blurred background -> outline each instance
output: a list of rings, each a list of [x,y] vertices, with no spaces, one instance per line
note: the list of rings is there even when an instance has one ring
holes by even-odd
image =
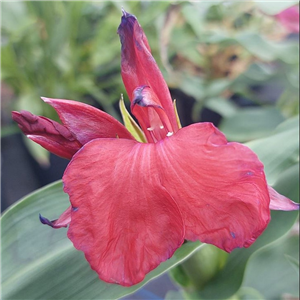
[[[26,110],[58,121],[56,113],[51,107],[41,101],[40,96],[81,101],[96,106],[120,120],[118,102],[122,93],[128,105],[128,99],[120,75],[120,45],[117,29],[120,20],[122,8],[137,16],[148,38],[153,54],[165,77],[173,98],[177,100],[179,115],[183,126],[196,122],[212,122],[222,130],[230,141],[247,142],[268,136],[282,122],[299,114],[299,10],[298,1],[285,2],[233,1],[193,2],[134,1],[103,2],[55,1],[51,2],[28,1],[24,2],[1,2],[1,104],[2,180],[1,185],[2,211],[25,195],[36,189],[61,178],[68,161],[52,155],[23,136],[11,117],[11,110]],[[133,297],[144,299],[159,299],[174,285],[166,279],[155,281],[156,296],[147,290],[141,290]],[[159,295],[159,282],[161,282],[161,295]]]

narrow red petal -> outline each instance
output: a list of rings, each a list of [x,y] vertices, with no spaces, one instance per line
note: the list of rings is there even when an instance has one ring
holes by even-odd
[[[56,229],[64,227],[67,227],[71,221],[71,215],[72,207],[70,206],[65,210],[57,220],[50,221],[50,220],[40,215],[40,220],[43,224],[51,226],[51,227]]]
[[[270,209],[273,210],[279,210],[288,211],[295,210],[299,210],[299,203],[296,203],[292,201],[291,200],[275,191],[271,186],[268,186],[270,198]]]
[[[75,101],[59,99],[41,98],[46,102],[55,108],[63,124],[70,130],[80,143],[84,144],[96,138],[117,138],[133,139],[132,135],[129,132],[122,124],[108,114],[89,105]]]
[[[102,280],[127,286],[135,284],[143,280],[145,275],[164,261],[172,256],[175,250],[182,244],[184,235],[184,227],[180,211],[168,192],[160,183],[159,174],[155,167],[157,159],[155,152],[155,144],[141,144],[132,140],[120,139],[97,139],[88,143],[75,155],[67,168],[63,177],[65,190],[69,195],[72,206],[78,208],[70,213],[72,217],[68,233],[69,237],[76,248],[83,251],[92,268],[97,272]]]
[[[12,116],[13,120],[17,122],[19,127],[28,138],[39,144],[46,149],[51,152],[61,157],[69,159],[80,149],[82,145],[72,134],[66,127],[54,121],[47,118],[34,115],[27,111],[23,111],[19,112],[13,111]]]
[[[229,252],[238,247],[249,247],[266,227],[270,218],[269,204],[270,200],[262,163],[250,149],[239,143],[228,143],[224,135],[210,123],[198,123],[182,129],[172,136],[157,144],[160,148],[157,156],[160,161],[161,184],[167,189],[173,199],[177,202],[184,219],[186,231],[185,238],[189,240],[199,239],[203,242],[213,244],[222,249]]]
[[[118,32],[122,46],[121,69],[122,78],[130,100],[133,101],[134,97],[134,91],[137,87],[144,86],[149,86],[159,101],[159,105],[164,109],[171,123],[173,132],[178,131],[178,126],[172,101],[168,87],[153,57],[146,37],[142,29],[135,16],[134,16],[124,11],[118,31]],[[142,109],[136,109],[135,114],[140,123],[143,119]],[[143,128],[143,124],[140,125],[145,133],[148,128]]]

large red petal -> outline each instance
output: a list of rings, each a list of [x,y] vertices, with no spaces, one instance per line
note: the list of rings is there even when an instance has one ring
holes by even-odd
[[[130,100],[133,101],[134,97],[133,93],[136,88],[142,86],[149,86],[159,100],[159,104],[165,111],[171,123],[173,132],[178,131],[178,126],[172,101],[168,87],[153,57],[146,37],[136,17],[124,11],[118,31],[122,45],[121,70],[122,78]],[[137,108],[135,114],[139,121],[143,120],[143,111],[141,108]],[[145,133],[148,128],[142,128]]]
[[[117,138],[133,139],[132,135],[129,132],[122,124],[108,114],[92,106],[75,101],[58,99],[41,98],[46,102],[55,108],[62,122],[82,144],[97,138]]]
[[[76,153],[66,170],[63,178],[65,190],[69,195],[73,208],[68,235],[76,248],[83,251],[92,268],[98,272],[100,278],[104,281],[129,286],[142,281],[145,275],[171,256],[178,247],[182,244],[184,235],[184,227],[180,211],[166,189],[161,185],[156,166],[155,144],[141,144],[131,140],[119,139],[97,139],[88,143]]]
[[[270,218],[270,212],[269,208],[270,198],[262,164],[250,149],[240,143],[227,143],[225,136],[210,123],[198,123],[182,129],[174,135],[157,144],[158,157],[160,161],[161,183],[177,203],[183,216],[186,230],[186,239],[193,240],[199,239],[203,242],[213,244],[222,249],[229,252],[238,247],[249,247],[266,227]]]

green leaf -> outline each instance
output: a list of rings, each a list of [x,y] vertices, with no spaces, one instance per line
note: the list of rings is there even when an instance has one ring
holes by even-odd
[[[222,92],[229,88],[232,83],[232,81],[231,80],[220,78],[222,79],[215,79],[207,82],[205,86],[204,85],[205,91],[205,96],[209,98],[210,97],[216,97],[220,96]]]
[[[174,282],[184,288],[187,289],[191,286],[192,286],[192,282],[190,278],[187,275],[182,265],[183,264],[181,264],[177,266],[171,269],[170,268],[169,275]]]
[[[299,128],[299,115],[290,118],[284,122],[279,125],[274,132],[274,134],[276,134],[284,132],[295,129],[295,128]]]
[[[205,107],[210,109],[218,113],[222,116],[227,118],[232,116],[235,115],[238,109],[238,107],[232,102],[228,101],[228,99],[227,98],[217,97],[215,98],[209,98],[205,103]]]
[[[20,129],[14,124],[10,125],[2,126],[1,131],[1,138],[3,138],[10,135],[15,134],[20,132]]]
[[[236,113],[225,116],[222,120],[219,126],[220,130],[226,135],[227,139],[234,141],[244,142],[264,137],[271,133],[280,123],[284,121],[284,118],[281,113],[277,108],[271,107],[250,107],[236,110]]]
[[[36,160],[41,166],[46,167],[46,168],[50,166],[50,152],[38,144],[29,139],[25,136],[21,136],[23,137],[23,140],[28,149],[30,153]]]
[[[246,144],[258,155],[260,160],[264,163],[266,176],[269,184],[272,185],[275,183],[279,175],[290,167],[296,164],[299,160],[299,115],[286,121],[279,125],[272,135],[268,137],[252,141]]]
[[[299,61],[298,56],[298,52],[299,52],[297,43],[292,41],[278,42],[271,41],[266,39],[260,34],[252,32],[244,32],[239,34],[236,38],[237,42],[241,44],[244,48],[257,57],[265,61],[272,61],[278,59],[280,59],[285,62],[290,64],[295,63]],[[286,55],[287,52],[290,55]]]
[[[172,279],[186,290],[190,291],[195,291],[200,290],[213,278],[219,273],[226,264],[228,256],[229,254],[213,245],[207,244],[200,249],[190,257],[178,266],[177,266],[170,270],[170,274]]]
[[[195,98],[196,100],[201,102],[206,95],[204,91],[205,87],[204,80],[201,78],[194,76],[187,75],[183,77],[179,84],[179,88],[188,95],[189,95]]]
[[[260,293],[255,289],[247,287],[242,287],[237,294],[234,299],[230,298],[230,300],[241,300],[239,299],[246,300],[266,300],[261,293]]]
[[[143,132],[135,121],[131,116],[127,110],[123,99],[123,96],[121,96],[121,98],[119,102],[119,106],[123,120],[124,124],[127,129],[137,141],[144,143],[146,142],[146,139]]]
[[[168,291],[165,297],[165,300],[185,300],[185,297],[184,297],[182,292],[180,291],[171,290],[169,291]]]
[[[270,65],[263,63],[259,62],[255,62],[254,64],[253,62],[243,74],[243,76],[246,76],[248,84],[249,84],[249,79],[257,82],[261,82],[265,80],[268,80],[274,74],[274,70]]]
[[[286,258],[293,267],[296,272],[299,278],[299,258],[295,258],[291,256],[286,254],[285,256]]]
[[[299,236],[288,236],[273,243],[257,251],[250,259],[247,265],[244,277],[243,287],[250,287],[255,289],[261,293],[266,299],[280,299],[283,294],[290,294],[299,298],[299,279],[296,275],[295,270],[286,257],[287,255],[295,260],[296,260],[299,254]]]
[[[13,2],[15,3],[7,2],[3,1],[2,3],[1,1],[1,11],[2,9],[1,18],[2,16],[1,25],[2,29],[3,29],[11,34],[14,39],[19,39],[22,32],[27,30],[28,26],[32,25],[34,21],[29,15],[26,11],[26,8],[25,3],[21,2]]]
[[[190,25],[194,32],[197,37],[201,39],[205,25],[203,17],[203,15],[205,12],[212,4],[208,2],[204,2],[200,4],[202,5],[200,10],[197,6],[197,3],[184,3],[184,5],[182,5],[182,15],[183,15],[186,22]]]
[[[126,288],[118,285],[108,284],[100,280],[95,272],[91,270],[82,252],[76,250],[66,236],[67,230],[63,228],[56,230],[43,225],[39,221],[39,213],[51,219],[57,218],[59,214],[69,206],[68,195],[63,193],[61,180],[28,195],[6,211],[1,218],[2,238],[2,299],[73,299],[116,299],[132,293],[151,280],[157,277],[185,259],[202,246],[199,242],[191,243],[185,243],[171,258],[147,275],[143,282],[130,288]]]
[[[299,99],[299,93],[294,91],[290,89],[286,89],[281,95],[277,102],[277,106],[282,112],[285,116],[290,116],[288,117],[294,116],[299,114],[299,104],[300,106]]]

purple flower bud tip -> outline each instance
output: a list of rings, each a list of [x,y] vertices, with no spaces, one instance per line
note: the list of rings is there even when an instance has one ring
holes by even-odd
[[[135,19],[137,18],[133,15],[127,12],[122,8],[122,16],[126,18],[129,17],[134,17]]]
[[[39,213],[39,218],[41,223],[49,226],[53,227],[53,226],[52,222],[48,219],[44,217],[40,214]]]

